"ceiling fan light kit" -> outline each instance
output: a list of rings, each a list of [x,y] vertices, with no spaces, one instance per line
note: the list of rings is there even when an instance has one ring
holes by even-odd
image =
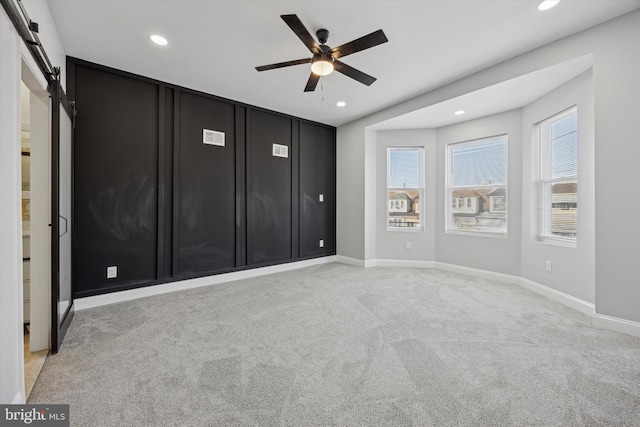
[[[310,59],[301,59],[255,67],[258,72],[291,66],[311,63],[311,73],[304,91],[309,92],[314,91],[321,76],[330,75],[334,70],[368,86],[375,82],[376,78],[352,67],[337,59],[387,42],[387,38],[383,31],[379,30],[335,48],[331,48],[326,45],[329,35],[329,30],[321,29],[316,32],[317,42],[295,14],[281,15],[281,17],[307,47],[314,56]]]
[[[311,67],[311,71],[315,74],[319,76],[325,76],[331,74],[334,70],[333,60],[330,55],[322,54],[320,55],[314,55],[314,59],[312,61]]]

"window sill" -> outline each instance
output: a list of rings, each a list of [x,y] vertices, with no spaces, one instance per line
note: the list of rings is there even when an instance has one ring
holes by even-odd
[[[577,248],[577,240],[573,239],[564,239],[555,237],[545,236],[538,236],[536,241],[534,242],[539,243],[552,245],[572,248]]]
[[[470,231],[458,230],[446,229],[445,232],[446,234],[459,235],[495,238],[508,238],[508,233],[499,232],[477,231]]]
[[[420,232],[424,231],[424,227],[387,227],[386,231],[391,232]]]

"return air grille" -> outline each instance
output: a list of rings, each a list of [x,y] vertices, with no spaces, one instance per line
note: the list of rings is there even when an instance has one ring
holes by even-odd
[[[225,134],[226,133],[207,129],[203,129],[203,143],[209,145],[221,146],[224,147],[225,145]]]
[[[288,158],[288,146],[284,145],[277,144],[273,144],[273,156],[278,157]]]

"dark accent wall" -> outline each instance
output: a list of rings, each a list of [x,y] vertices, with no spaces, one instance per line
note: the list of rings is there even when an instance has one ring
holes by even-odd
[[[178,211],[174,222],[176,230],[177,270],[178,274],[188,274],[229,269],[235,267],[235,146],[236,148],[234,105],[218,101],[204,96],[181,92],[179,96],[178,131],[178,142],[175,157],[177,176],[174,193]],[[203,143],[203,129],[225,132],[225,146],[207,145]]]
[[[248,261],[249,265],[278,262],[292,259],[292,154],[292,118],[259,111],[249,111],[248,117],[247,148],[247,181]],[[273,157],[273,144],[287,146],[289,157]]]
[[[74,261],[74,292],[79,296],[95,290],[106,290],[117,286],[115,281],[106,279],[106,266],[118,265],[118,284],[126,286],[156,279],[158,224],[158,115],[159,103],[157,85],[86,67],[77,67],[75,72],[76,104],[83,107],[77,112],[74,147]]]
[[[300,214],[300,253],[302,257],[320,256],[328,252],[334,254],[336,250],[335,185],[335,169],[326,165],[336,165],[335,144],[327,144],[327,141],[335,140],[335,129],[317,126],[303,122],[300,125],[300,152],[299,156],[300,174],[300,188],[299,192]],[[320,247],[319,240],[323,240],[324,247]]]
[[[68,93],[77,106],[74,151],[74,297],[82,297],[185,279],[335,254],[335,128],[139,76],[73,58],[68,58]],[[225,132],[225,146],[203,144],[203,129]],[[287,146],[288,157],[273,156],[273,144]],[[110,266],[118,266],[118,276],[107,280],[106,269]]]

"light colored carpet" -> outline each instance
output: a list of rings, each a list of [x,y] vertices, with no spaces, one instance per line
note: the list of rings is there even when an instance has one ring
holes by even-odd
[[[73,426],[466,426],[587,426],[591,425],[640,426],[640,339],[590,327],[587,317],[519,287],[436,270],[397,268],[359,268],[334,263],[296,271],[153,297],[77,312],[60,353],[48,358],[28,403],[69,403]]]

